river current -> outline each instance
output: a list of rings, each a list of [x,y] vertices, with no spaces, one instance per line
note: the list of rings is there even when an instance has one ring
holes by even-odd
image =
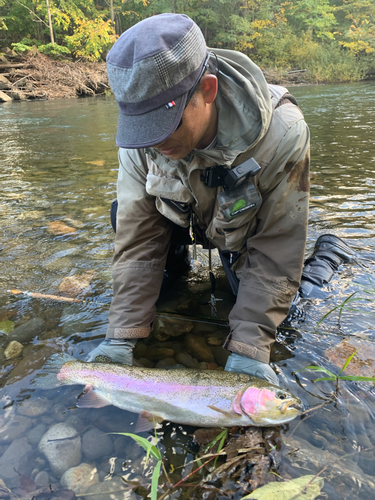
[[[146,484],[152,472],[153,462],[147,464],[143,450],[128,437],[111,435],[100,441],[100,437],[109,432],[132,432],[138,416],[110,406],[98,409],[81,409],[74,407],[80,387],[64,387],[48,391],[34,390],[30,382],[51,354],[63,351],[82,359],[105,335],[111,291],[111,264],[114,238],[109,216],[110,202],[116,197],[117,149],[115,142],[117,107],[113,97],[59,101],[6,103],[0,107],[0,191],[1,240],[0,245],[0,368],[1,383],[0,430],[0,477],[15,495],[26,488],[20,474],[38,489],[51,485],[55,491],[68,486],[61,478],[65,467],[87,464],[86,477],[91,474],[93,485],[85,484],[87,496],[75,490],[83,499],[143,498],[132,491],[122,492],[123,484],[120,477]],[[324,482],[322,493],[330,499],[372,500],[375,487],[375,393],[370,383],[347,381],[313,381],[325,373],[300,370],[312,364],[338,373],[353,350],[359,348],[359,358],[353,359],[351,374],[375,376],[375,264],[375,82],[354,84],[297,87],[290,89],[303,111],[311,132],[311,201],[306,256],[310,255],[319,234],[333,233],[346,241],[356,252],[355,262],[341,266],[325,290],[326,296],[304,303],[305,318],[279,330],[272,358],[279,375],[281,385],[299,397],[310,412],[279,429],[281,446],[272,470],[287,479],[320,472]],[[180,336],[148,339],[138,347],[137,357],[150,366],[166,366],[179,362],[203,368],[218,368],[225,363],[225,354],[219,347],[228,329],[210,323],[210,290],[207,255],[198,249],[197,260],[190,274],[172,286],[158,303],[158,311],[191,317],[192,331]],[[158,440],[172,470],[194,458],[195,446],[190,436],[195,429],[165,423],[158,433]],[[77,437],[69,436],[70,442],[80,440],[78,458],[60,468],[47,460],[39,442],[55,424],[75,430]],[[43,294],[65,295],[61,283],[67,277],[76,277],[85,295],[85,302],[71,303],[31,297],[25,293],[14,295],[10,290]],[[218,316],[225,321],[233,303],[233,298],[221,270],[217,267]],[[14,339],[22,344],[20,354],[11,358],[6,349]],[[210,354],[202,354],[202,344],[194,346],[189,337],[205,338]],[[242,498],[235,482],[229,484],[235,498]],[[195,323],[193,318],[206,318],[208,323]],[[154,439],[147,431],[142,436]],[[201,497],[208,498],[207,490]]]

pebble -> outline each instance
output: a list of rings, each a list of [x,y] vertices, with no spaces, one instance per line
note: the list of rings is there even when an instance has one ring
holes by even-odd
[[[142,366],[148,368],[154,368],[155,364],[151,361],[148,359],[144,357],[139,357],[141,358],[137,358],[137,360],[140,364]]]
[[[37,398],[33,399],[23,400],[17,408],[18,414],[29,417],[37,417],[41,415],[51,409],[52,403],[51,401],[45,398]]]
[[[156,367],[157,368],[166,368],[171,367],[176,365],[176,362],[174,358],[166,358],[157,362]]]
[[[32,420],[24,416],[11,414],[10,416],[0,420],[0,442],[10,443],[15,440],[25,435],[32,425]]]
[[[146,354],[146,358],[150,359],[152,361],[158,361],[167,358],[172,358],[175,354],[174,350],[173,349],[163,348],[155,348],[152,346],[150,346]]]
[[[26,437],[14,440],[6,450],[0,459],[0,471],[1,477],[5,482],[7,486],[11,488],[20,486],[20,476],[17,471],[19,471],[26,476],[30,474],[33,466],[33,462],[32,458],[33,454],[33,449],[27,441]]]
[[[199,362],[188,353],[184,352],[181,352],[177,354],[175,358],[178,363],[180,363],[186,367],[192,369],[197,369],[199,366]]]
[[[196,357],[199,361],[214,362],[215,360],[214,356],[210,348],[207,344],[204,338],[196,335],[191,334],[187,334],[184,339],[185,345],[192,355]]]
[[[205,338],[208,345],[213,346],[222,346],[223,344],[226,336],[218,333],[214,333],[216,334],[211,334]]]
[[[4,354],[5,358],[8,359],[13,359],[19,357],[22,353],[23,349],[23,345],[20,342],[16,341],[11,341],[5,349]]]
[[[49,415],[55,421],[64,422],[68,416],[68,412],[67,407],[65,404],[59,403],[52,407],[51,411]]]
[[[96,428],[92,428],[85,433],[82,437],[82,451],[87,459],[89,461],[93,461],[101,457],[109,455],[113,452],[113,445],[111,437],[103,432]]]
[[[9,340],[14,340],[22,344],[28,343],[34,340],[34,338],[42,334],[46,329],[46,325],[44,321],[39,318],[34,318],[21,325],[17,326],[8,337]]]
[[[65,472],[69,469],[78,465],[81,461],[81,437],[76,435],[77,433],[76,429],[63,423],[58,423],[50,428],[44,435],[41,440],[38,447],[39,451],[45,455],[48,460],[53,473],[60,477]]]
[[[164,341],[171,337],[178,337],[192,331],[194,327],[194,323],[190,321],[181,320],[173,318],[161,317],[156,317],[154,324],[152,334],[154,338],[160,341]]]
[[[61,478],[60,482],[62,486],[68,489],[73,490],[75,494],[79,494],[85,491],[89,486],[97,484],[99,480],[97,469],[95,466],[90,465],[86,463],[82,463],[77,467],[71,468],[65,472]]]
[[[45,433],[47,429],[46,425],[41,423],[27,432],[26,437],[30,445],[34,446],[38,444]]]
[[[35,485],[38,487],[48,486],[50,479],[48,473],[45,471],[41,471],[37,473],[34,479]]]
[[[148,347],[144,342],[140,341],[138,341],[135,346],[133,352],[134,357],[138,359],[144,357],[145,354],[148,348]]]

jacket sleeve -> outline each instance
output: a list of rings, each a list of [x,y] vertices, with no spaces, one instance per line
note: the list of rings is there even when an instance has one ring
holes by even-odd
[[[237,299],[229,317],[231,332],[224,346],[229,350],[266,363],[270,362],[270,349],[275,340],[277,328],[287,315],[293,298],[299,286],[303,263],[307,230],[309,191],[309,131],[305,122],[301,119],[289,129],[278,146],[274,157],[259,179],[259,186],[263,201],[257,215],[256,233],[247,240],[247,258],[241,275]]]
[[[119,149],[119,170],[117,190],[118,199],[117,228],[112,272],[113,278],[113,298],[109,314],[109,326],[107,332],[107,338],[140,338],[148,336],[155,316],[155,304],[159,295],[168,251],[171,233],[171,222],[158,212],[155,205],[155,197],[148,194],[145,189],[147,172],[147,166],[146,159],[143,153],[137,150]]]

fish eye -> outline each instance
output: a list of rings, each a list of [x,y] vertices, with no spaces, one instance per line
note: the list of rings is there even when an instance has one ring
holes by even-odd
[[[287,399],[287,395],[283,392],[280,391],[276,394],[279,399],[283,400]]]

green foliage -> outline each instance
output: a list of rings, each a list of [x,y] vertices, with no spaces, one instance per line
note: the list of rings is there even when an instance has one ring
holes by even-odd
[[[39,52],[43,53],[53,58],[60,58],[64,56],[70,55],[70,51],[67,47],[61,46],[55,43],[56,44],[47,43],[49,44],[41,45],[38,48]]]
[[[301,371],[309,370],[316,371],[324,373],[328,375],[328,377],[321,377],[313,380],[313,382],[324,381],[330,381],[335,382],[338,387],[339,380],[358,381],[362,381],[375,382],[375,377],[355,376],[351,376],[341,375],[347,367],[351,361],[358,351],[358,349],[348,357],[343,366],[338,374],[336,374],[325,368],[317,366],[308,366],[293,373],[297,373]]]
[[[50,0],[53,32],[57,45],[68,48],[75,57],[93,61],[102,58],[120,34],[139,21],[153,15],[165,12],[185,13],[194,19],[202,30],[209,47],[218,47],[242,51],[262,67],[269,67],[284,71],[307,68],[306,77],[310,82],[332,82],[358,80],[364,77],[368,70],[375,67],[375,1],[369,0],[113,0],[113,10],[114,22],[111,21],[110,2],[101,0]],[[45,0],[0,0],[0,42],[2,46],[16,45],[18,52],[24,51],[29,44],[21,41],[27,37],[47,47],[51,41]],[[55,52],[62,54],[58,47]]]
[[[99,17],[93,20],[81,19],[77,19],[75,23],[76,26],[73,35],[65,37],[69,48],[76,57],[82,57],[90,61],[96,61],[100,59],[102,53],[112,46],[116,39],[111,22],[112,21],[104,21]]]

